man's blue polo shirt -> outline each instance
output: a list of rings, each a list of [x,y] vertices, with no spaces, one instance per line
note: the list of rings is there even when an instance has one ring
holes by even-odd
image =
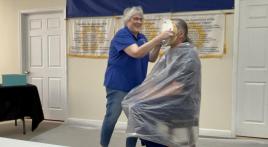
[[[146,76],[147,72],[148,63],[149,59],[149,55],[147,55],[141,58],[134,58],[130,56],[124,52],[124,49],[133,44],[137,44],[139,47],[147,41],[146,37],[143,34],[139,33],[136,38],[130,31],[127,27],[124,27],[117,32],[111,42],[110,48],[109,55],[108,63],[105,75],[104,85],[108,88],[128,92],[132,89],[138,85],[142,83]]]

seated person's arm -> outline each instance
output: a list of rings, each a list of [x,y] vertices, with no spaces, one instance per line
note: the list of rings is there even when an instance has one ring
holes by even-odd
[[[170,96],[175,95],[181,92],[182,90],[184,85],[183,84],[176,81],[171,82],[169,85],[168,85],[162,89],[159,90],[154,92],[152,95],[152,97],[156,98],[166,96]]]
[[[146,88],[144,86],[144,88],[146,92],[146,93],[141,94],[143,95],[138,96],[140,100],[143,99],[148,99],[146,100],[152,99],[156,99],[162,97],[170,96],[175,95],[179,93],[183,90],[183,86],[184,86],[183,84],[176,81],[172,81],[171,83],[163,88],[159,89],[158,88],[157,86],[152,84]]]

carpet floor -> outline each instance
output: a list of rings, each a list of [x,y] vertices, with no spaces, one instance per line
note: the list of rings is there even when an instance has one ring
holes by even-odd
[[[43,121],[39,126],[33,133],[31,130],[31,120],[26,120],[26,136],[22,132],[22,123],[18,120],[18,126],[14,126],[14,121],[2,122],[0,124],[0,137],[10,138],[15,139],[37,142],[52,144],[65,146],[76,147],[100,147],[99,143],[100,137],[100,130],[95,128],[84,128],[53,121]],[[210,138],[200,137],[197,144],[197,147],[268,147],[268,139],[264,139],[248,138],[240,137],[236,139],[228,139]],[[113,135],[111,141],[110,147],[125,147],[125,139],[126,137],[124,132],[116,131]],[[137,147],[141,147],[140,142],[138,142]]]
[[[99,142],[100,130],[98,129],[77,127],[65,124],[37,136],[31,139],[31,141],[46,143],[66,146],[77,147],[100,147]],[[266,139],[241,138],[235,139],[224,139],[208,138],[200,137],[198,141],[197,147],[268,147],[268,140]],[[115,132],[112,137],[110,147],[124,147],[125,145],[125,133],[123,132]],[[141,147],[140,143],[138,141],[137,147]]]

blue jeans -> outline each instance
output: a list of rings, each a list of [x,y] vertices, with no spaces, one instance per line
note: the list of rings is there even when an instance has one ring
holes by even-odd
[[[102,126],[101,133],[101,137],[100,144],[104,147],[108,147],[114,128],[119,117],[122,111],[122,108],[121,103],[123,99],[127,94],[127,92],[116,90],[106,88],[106,97],[107,101],[106,106],[106,112]],[[126,147],[134,147],[136,146],[137,138],[129,137],[131,138],[127,138],[126,143]]]

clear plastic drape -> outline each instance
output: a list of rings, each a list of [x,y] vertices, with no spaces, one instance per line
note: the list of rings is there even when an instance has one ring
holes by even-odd
[[[200,61],[198,55],[193,46],[189,43],[183,43],[174,48],[168,49],[156,64],[150,73],[142,84],[131,91],[129,93],[124,99],[122,103],[122,107],[128,118],[127,136],[132,137],[137,137],[172,147],[176,147],[187,146],[195,144],[198,134],[198,126],[200,106],[200,83],[201,85]]]

